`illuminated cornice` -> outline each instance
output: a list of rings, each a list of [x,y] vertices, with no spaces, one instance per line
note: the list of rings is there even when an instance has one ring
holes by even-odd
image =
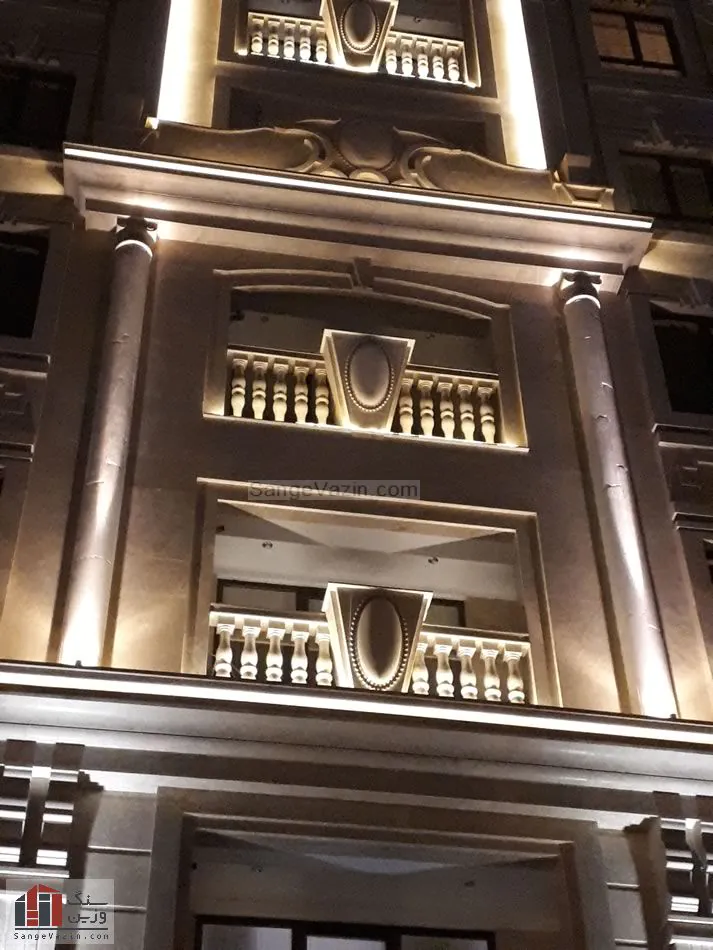
[[[364,248],[385,247],[400,266],[428,271],[438,255],[446,261],[449,272],[475,278],[548,286],[558,283],[563,271],[582,270],[602,275],[602,291],[617,292],[626,269],[638,265],[650,242],[652,219],[581,207],[567,207],[510,199],[472,196],[355,181],[143,153],[71,144],[65,146],[64,176],[66,189],[91,227],[109,230],[115,226],[117,217],[139,215],[157,221],[161,239],[244,247],[246,232],[254,249],[295,251],[295,239],[319,241],[331,256],[351,260]]]
[[[413,205],[451,209],[481,211],[518,217],[628,229],[639,232],[650,232],[653,222],[649,218],[576,208],[547,207],[531,203],[455,196],[446,194],[411,190],[392,186],[318,178],[295,174],[221,165],[211,163],[95,148],[87,146],[66,145],[64,153],[65,158],[96,162],[121,167],[171,172],[244,183],[271,185],[310,192],[378,199]]]
[[[108,698],[135,703],[150,699],[227,704],[237,708],[308,710],[327,715],[333,713],[374,716],[411,721],[502,728],[551,739],[573,737],[583,740],[627,741],[707,753],[713,746],[713,731],[708,724],[674,720],[664,721],[638,717],[547,708],[446,702],[381,694],[377,695],[347,690],[300,689],[276,685],[258,686],[194,677],[146,674],[121,671],[5,663],[0,665],[0,686],[6,692],[36,690],[60,693],[68,698]]]

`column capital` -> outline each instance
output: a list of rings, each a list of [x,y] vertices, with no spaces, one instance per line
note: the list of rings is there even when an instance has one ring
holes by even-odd
[[[139,245],[145,248],[152,257],[157,239],[155,234],[157,227],[156,223],[147,221],[141,218],[130,217],[128,218],[118,218],[117,223],[115,250],[128,244]]]
[[[558,295],[560,303],[563,308],[569,303],[575,300],[585,298],[592,300],[599,307],[599,295],[596,286],[602,283],[599,275],[579,271],[577,272],[563,272],[560,282],[557,286]]]

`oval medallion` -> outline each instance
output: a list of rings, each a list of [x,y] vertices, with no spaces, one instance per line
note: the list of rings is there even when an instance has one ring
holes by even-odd
[[[393,387],[393,370],[389,359],[383,348],[375,340],[365,340],[357,345],[348,358],[345,370],[345,380],[347,391],[358,407],[367,411],[377,411],[387,402]]]
[[[375,13],[368,0],[353,0],[344,13],[342,22],[343,36],[349,46],[356,51],[363,52],[368,50],[375,42],[378,32],[378,21]]]
[[[385,596],[377,595],[368,598],[361,603],[354,615],[352,623],[351,649],[353,662],[363,682],[375,689],[388,689],[399,677],[406,661],[407,643],[399,613],[393,603]]]

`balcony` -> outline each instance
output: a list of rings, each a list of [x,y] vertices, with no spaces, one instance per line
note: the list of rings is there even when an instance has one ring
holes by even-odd
[[[406,364],[413,346],[413,341],[332,331],[325,331],[321,355],[295,352],[229,348],[229,412],[236,418],[267,422],[367,430],[429,440],[493,444],[500,443],[499,378],[491,373],[467,374],[439,368]]]
[[[464,701],[484,700],[490,703],[523,704],[531,700],[530,648],[527,635],[422,623],[432,596],[427,593],[329,584],[321,612],[280,612],[213,604],[209,622],[214,631],[214,656],[211,673],[221,679],[235,679],[250,683],[291,685],[312,688],[364,689],[379,692],[396,692]]]

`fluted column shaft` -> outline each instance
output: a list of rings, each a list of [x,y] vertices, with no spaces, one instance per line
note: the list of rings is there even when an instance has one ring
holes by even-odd
[[[586,273],[565,276],[562,289],[563,308],[587,459],[598,520],[607,576],[626,675],[638,713],[659,717],[676,715],[676,700],[634,495],[601,320],[601,304],[591,278]]]
[[[118,234],[114,253],[113,274],[101,361],[98,374],[89,448],[80,504],[59,657],[61,663],[97,666],[101,661],[112,587],[125,480],[145,308],[153,256],[154,243],[145,222],[130,220]]]

